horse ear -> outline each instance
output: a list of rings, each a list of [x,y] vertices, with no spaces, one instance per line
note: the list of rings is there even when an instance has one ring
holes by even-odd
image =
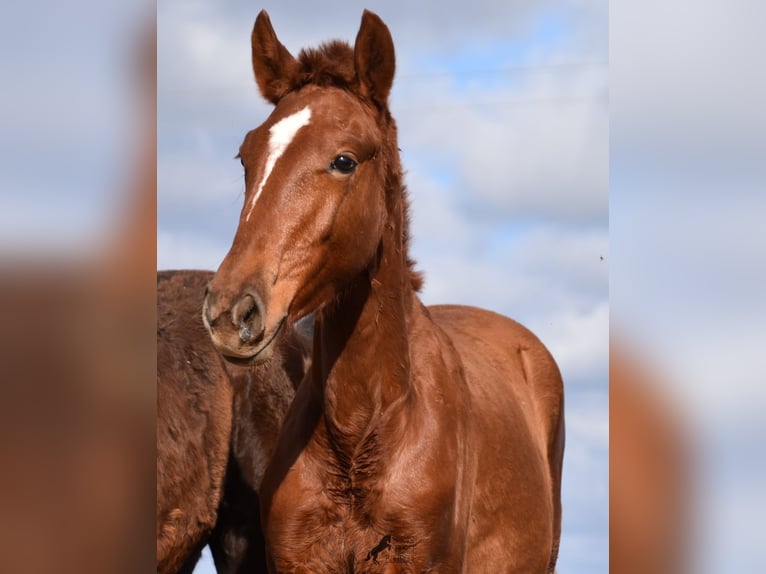
[[[298,63],[290,53],[278,40],[266,11],[262,10],[257,16],[251,36],[253,69],[258,86],[263,97],[275,104],[292,89],[294,79],[297,73]]]
[[[395,66],[395,56],[393,40],[389,30],[380,18],[366,9],[363,14],[360,28],[356,38],[354,53],[355,69],[360,95],[368,97],[381,107],[386,108],[387,100],[393,81]]]

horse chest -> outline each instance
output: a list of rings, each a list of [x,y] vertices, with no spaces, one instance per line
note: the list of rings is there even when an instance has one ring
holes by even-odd
[[[387,488],[378,481],[352,481],[346,476],[314,473],[304,461],[299,461],[283,482],[273,501],[271,516],[278,517],[269,527],[269,544],[277,572],[307,571],[319,574],[323,573],[444,572],[461,571],[454,566],[462,561],[452,551],[459,546],[449,543],[463,536],[453,537],[453,501],[449,496],[424,498],[432,503],[423,506],[423,495],[418,491],[426,486],[421,480],[396,484],[394,488]],[[433,542],[435,533],[440,542],[436,546]]]
[[[408,572],[417,573],[429,571],[429,559],[420,552],[415,537],[407,534],[381,534],[378,529],[371,527],[364,527],[354,520],[348,520],[324,526],[321,530],[309,535],[310,529],[288,536],[278,537],[270,548],[276,572],[310,572],[314,574],[334,573],[375,574],[387,572]],[[294,540],[298,544],[290,545],[290,540]]]

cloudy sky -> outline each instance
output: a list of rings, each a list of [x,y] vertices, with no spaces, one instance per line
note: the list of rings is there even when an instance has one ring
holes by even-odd
[[[422,297],[427,304],[446,302],[473,304],[499,311],[528,325],[548,345],[560,365],[566,385],[567,435],[564,475],[564,519],[559,570],[570,574],[607,572],[608,557],[608,423],[607,404],[608,274],[608,21],[606,1],[541,2],[478,0],[469,3],[421,2],[216,2],[196,0],[168,0],[158,3],[158,267],[216,269],[227,252],[235,230],[243,197],[243,173],[235,155],[245,133],[262,122],[271,109],[257,94],[250,65],[250,33],[257,11],[266,7],[281,41],[293,53],[331,38],[354,40],[363,8],[377,12],[390,27],[397,51],[397,71],[390,108],[398,122],[403,164],[412,201],[413,240],[412,254],[427,277]],[[209,564],[202,563],[197,571],[211,572]]]

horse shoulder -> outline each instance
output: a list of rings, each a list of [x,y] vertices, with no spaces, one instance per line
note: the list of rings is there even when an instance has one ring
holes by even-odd
[[[459,353],[468,375],[472,392],[479,401],[502,401],[506,395],[519,403],[530,425],[539,430],[539,437],[546,445],[550,438],[558,434],[560,420],[563,414],[563,384],[559,370],[549,351],[537,337],[525,327],[514,320],[490,311],[473,307],[453,305],[439,305],[428,308],[434,320],[452,340]]]
[[[507,317],[474,307],[443,305],[428,308],[430,315],[451,339],[460,356],[471,393],[472,422],[478,459],[478,469],[473,514],[477,518],[471,535],[474,560],[486,561],[497,560],[510,564],[519,556],[543,564],[557,544],[560,521],[560,475],[563,450],[563,390],[559,371],[549,352],[529,330]],[[533,556],[523,553],[524,546],[535,547],[534,540],[547,534],[552,540],[551,548]],[[515,532],[512,543],[497,536],[504,529]],[[501,524],[501,516],[509,524]],[[499,511],[506,505],[510,510]],[[499,517],[488,521],[487,516]]]

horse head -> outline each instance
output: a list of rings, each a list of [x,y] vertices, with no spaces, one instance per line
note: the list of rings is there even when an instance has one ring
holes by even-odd
[[[252,63],[260,93],[276,107],[264,123],[247,134],[238,152],[245,170],[246,191],[238,227],[231,248],[207,289],[202,317],[216,347],[225,356],[259,362],[270,356],[273,342],[285,323],[295,321],[332,301],[343,286],[374,264],[390,208],[386,190],[392,168],[399,173],[395,126],[386,105],[394,74],[394,48],[390,33],[379,17],[365,10],[354,47],[335,41],[314,50],[303,50],[296,59],[278,40],[266,11],[257,16],[252,35]]]

